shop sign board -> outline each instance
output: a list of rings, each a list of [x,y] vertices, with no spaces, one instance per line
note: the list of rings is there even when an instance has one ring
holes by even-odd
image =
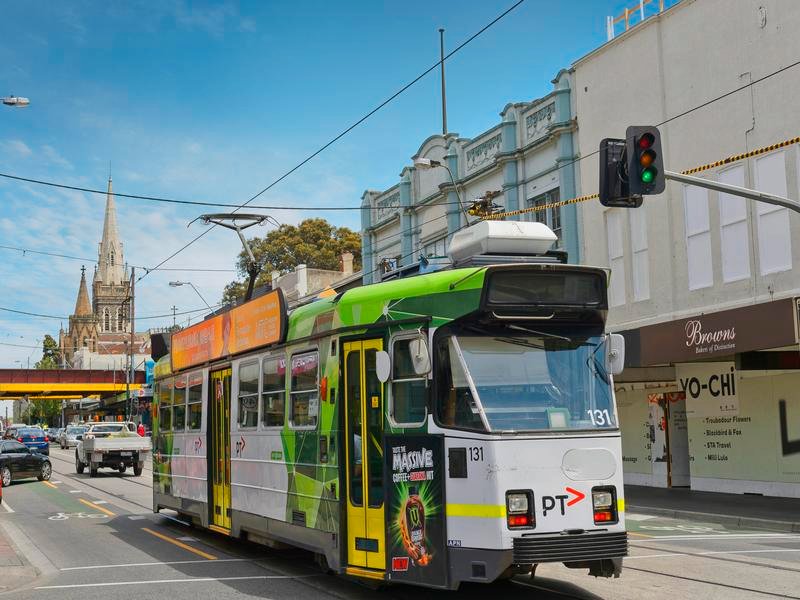
[[[734,362],[703,362],[705,363],[677,364],[675,370],[679,389],[686,395],[686,414],[690,417],[710,417],[738,415],[739,411],[739,402],[736,388],[737,380],[737,375]]]
[[[788,298],[719,312],[703,314],[623,332],[626,338],[626,367],[636,367],[697,361],[716,357],[731,356],[737,353],[783,347],[798,343],[798,299]]]
[[[384,443],[385,471],[388,515],[387,532],[387,561],[391,580],[397,582],[411,582],[436,587],[445,587],[447,583],[447,557],[445,541],[444,456],[443,437],[436,435],[386,435]]]

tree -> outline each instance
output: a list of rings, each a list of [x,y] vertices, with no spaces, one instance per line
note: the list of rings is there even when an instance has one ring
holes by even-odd
[[[61,362],[61,355],[58,343],[53,337],[48,334],[46,334],[43,343],[43,351],[42,360],[35,362],[35,369],[59,369]]]
[[[354,255],[354,270],[361,269],[361,239],[359,234],[345,227],[335,227],[322,218],[311,218],[303,221],[298,225],[282,225],[262,238],[254,238],[248,241],[261,270],[255,285],[261,285],[271,282],[271,271],[278,271],[282,274],[292,271],[298,264],[305,264],[310,268],[333,270],[340,270],[340,258],[343,253],[350,252]],[[222,303],[234,302],[242,297],[248,283],[236,280],[229,283],[224,289]],[[243,277],[247,272],[246,268],[248,257],[243,249],[238,255],[237,270]]]

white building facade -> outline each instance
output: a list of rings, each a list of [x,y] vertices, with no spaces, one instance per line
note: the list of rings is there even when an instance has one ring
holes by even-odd
[[[694,489],[800,497],[800,349],[798,331],[800,284],[800,215],[789,210],[670,181],[664,194],[646,197],[640,209],[607,209],[594,200],[578,205],[582,262],[611,267],[609,325],[627,338],[626,369],[616,381],[627,483],[662,486],[690,486]],[[679,172],[800,136],[800,66],[781,71],[800,57],[800,3],[778,0],[684,0],[661,14],[648,19],[574,63],[572,71],[575,109],[579,119],[576,148],[582,157],[579,188],[584,195],[597,191],[599,168],[594,153],[603,137],[622,138],[628,125],[661,125],[664,167]],[[800,146],[791,144],[704,171],[698,176],[800,199]]]

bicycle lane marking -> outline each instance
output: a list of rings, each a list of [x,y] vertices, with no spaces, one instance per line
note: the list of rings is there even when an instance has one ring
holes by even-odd
[[[116,516],[117,514],[105,508],[83,498],[78,498],[78,501],[83,504],[101,512],[110,517]]]

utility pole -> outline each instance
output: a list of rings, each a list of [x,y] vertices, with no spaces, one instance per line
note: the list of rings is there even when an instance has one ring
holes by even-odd
[[[135,267],[131,267],[131,293],[130,314],[130,367],[129,380],[133,382],[135,371],[134,359],[135,325]],[[130,391],[128,391],[128,404],[131,414],[134,412],[130,402]]]
[[[447,136],[447,124],[446,101],[445,79],[444,56],[444,28],[439,28],[440,38],[440,55],[441,77],[441,90],[442,112],[442,134]]]
[[[177,307],[173,305],[173,307],[171,307],[171,309],[173,313],[173,330],[176,326],[176,315]]]

